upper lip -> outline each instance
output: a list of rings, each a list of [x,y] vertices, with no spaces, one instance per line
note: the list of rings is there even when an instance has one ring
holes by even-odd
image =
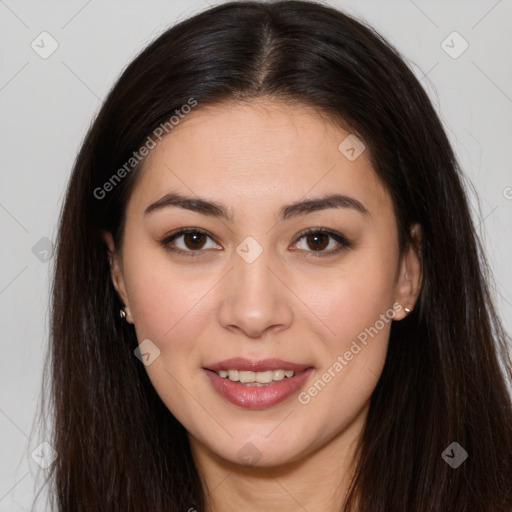
[[[228,370],[233,369],[245,371],[253,371],[255,372],[280,369],[287,370],[291,370],[297,373],[311,367],[311,365],[284,361],[280,359],[273,358],[269,359],[251,360],[239,357],[235,357],[205,366],[205,369],[211,370],[217,372],[221,370]]]

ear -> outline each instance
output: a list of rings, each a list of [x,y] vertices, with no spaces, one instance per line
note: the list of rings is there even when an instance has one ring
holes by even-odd
[[[395,301],[403,307],[395,315],[394,320],[400,320],[407,316],[408,312],[404,308],[413,309],[417,299],[421,285],[422,277],[422,259],[421,255],[422,247],[422,232],[420,224],[415,224],[410,228],[411,240],[406,247],[402,255],[398,271],[395,295]]]
[[[122,303],[125,304],[126,321],[133,324],[134,322],[131,313],[123,274],[119,260],[119,256],[116,251],[112,233],[108,231],[103,231],[102,236],[108,248],[108,257],[110,265],[111,280],[116,291]]]

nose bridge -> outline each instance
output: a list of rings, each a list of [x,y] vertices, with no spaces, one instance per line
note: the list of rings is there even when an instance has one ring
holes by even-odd
[[[244,331],[248,336],[257,336],[271,326],[288,324],[291,319],[291,311],[285,285],[275,275],[272,252],[263,248],[255,239],[248,237],[236,249],[236,254],[233,254],[233,268],[223,289],[222,302],[220,313],[220,321],[224,327],[236,327]]]
[[[265,299],[268,304],[270,297],[273,302],[274,292],[274,282],[275,278],[270,270],[271,266],[270,251],[267,250],[258,255],[253,261],[248,261],[241,257],[235,258],[233,278],[235,282],[237,295],[239,301],[243,296],[252,301],[256,304],[260,298]]]

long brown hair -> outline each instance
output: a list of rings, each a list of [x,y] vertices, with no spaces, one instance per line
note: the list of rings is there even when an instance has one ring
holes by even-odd
[[[512,405],[506,382],[512,379],[512,366],[507,347],[508,339],[493,308],[488,268],[473,225],[462,175],[444,129],[424,90],[397,51],[371,28],[331,7],[304,1],[250,2],[239,1],[216,6],[183,21],[163,33],[130,64],[113,87],[85,139],[76,160],[61,213],[52,291],[51,336],[46,378],[51,380],[49,407],[55,424],[49,442],[59,454],[49,473],[51,506],[62,512],[119,511],[204,511],[207,499],[191,454],[186,432],[157,395],[142,364],[132,353],[138,345],[133,327],[119,320],[120,302],[111,283],[109,266],[101,231],[110,230],[118,247],[122,242],[125,208],[143,161],[136,164],[102,196],[96,192],[134,155],[151,133],[192,98],[202,105],[267,96],[309,105],[340,123],[348,123],[365,140],[375,171],[393,199],[402,250],[410,242],[408,226],[418,221],[422,227],[423,282],[415,309],[406,319],[392,324],[386,363],[372,397],[365,428],[360,441],[354,484],[345,509],[365,512],[512,511]],[[442,452],[455,441],[469,454],[467,460],[456,469],[443,461]]]

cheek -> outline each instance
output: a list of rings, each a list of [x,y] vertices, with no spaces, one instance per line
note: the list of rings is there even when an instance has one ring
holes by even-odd
[[[197,341],[203,339],[212,320],[211,309],[213,293],[208,293],[218,280],[218,276],[212,271],[201,272],[183,265],[171,265],[166,255],[148,251],[143,257],[132,257],[130,266],[126,270],[127,285],[137,338],[140,343],[148,339],[157,347],[153,349],[159,356],[146,369],[155,388],[166,404],[173,412],[182,410],[189,401],[181,385],[193,386],[195,381],[203,377],[200,370],[205,348]]]
[[[355,254],[341,266],[339,271],[333,271],[325,282],[317,283],[314,287],[309,282],[309,297],[306,301],[310,303],[314,312],[318,311],[326,327],[333,346],[341,350],[361,333],[372,326],[392,307],[394,300],[394,277],[395,265],[394,254],[383,258],[376,250],[371,254]],[[307,289],[304,289],[302,297],[307,297]],[[385,330],[379,322],[380,330]]]
[[[394,315],[392,289],[392,281],[386,271],[378,271],[374,268],[372,272],[353,273],[339,277],[318,300],[319,311],[325,312],[320,316],[327,327],[327,335],[322,339],[324,347],[318,349],[322,356],[321,364],[310,386],[299,395],[298,401],[310,415],[314,413],[319,420],[317,425],[310,428],[319,429],[315,436],[329,436],[346,427],[358,414],[371,397],[382,371],[386,358],[389,334]]]
[[[310,309],[320,312],[321,319],[326,326],[322,362],[312,386],[302,395],[300,403],[315,402],[314,408],[326,415],[326,420],[334,430],[341,418],[349,418],[356,414],[359,409],[370,397],[381,373],[386,359],[389,334],[393,318],[395,257],[390,250],[387,255],[376,249],[353,255],[339,271],[332,274],[328,283],[322,283],[321,293],[310,294],[315,305]]]
[[[157,255],[154,250],[145,257],[133,257],[126,273],[128,293],[130,301],[130,306],[135,322],[139,339],[146,337],[164,343],[167,338],[176,337],[175,333],[187,327],[187,333],[197,324],[189,320],[200,311],[202,306],[202,298],[211,286],[210,282],[213,278],[211,274],[203,278],[186,271],[183,267],[170,265],[165,256]]]
[[[198,415],[196,402],[191,400],[187,390],[193,389],[197,382],[202,376],[200,371],[202,352],[197,340],[202,338],[206,329],[205,323],[211,317],[204,311],[209,299],[205,294],[214,284],[212,275],[202,277],[190,275],[171,268],[169,264],[161,265],[157,258],[153,257],[132,266],[131,271],[126,273],[129,285],[130,306],[135,322],[135,329],[139,344],[148,338],[157,348],[158,356],[145,368],[155,389],[170,411],[181,421],[186,423],[186,417]]]

